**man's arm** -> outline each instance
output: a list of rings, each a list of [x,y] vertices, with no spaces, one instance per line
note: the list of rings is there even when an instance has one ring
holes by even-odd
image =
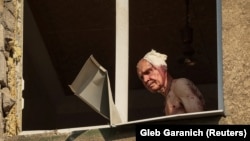
[[[179,97],[187,113],[188,112],[194,112],[203,111],[204,109],[205,103],[202,95],[198,88],[189,80],[184,78],[179,78],[181,79],[177,79],[173,90],[177,97]]]

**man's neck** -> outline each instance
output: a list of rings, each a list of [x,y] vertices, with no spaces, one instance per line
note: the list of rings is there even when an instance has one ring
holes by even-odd
[[[172,82],[172,78],[173,80],[172,76],[167,73],[166,74],[164,86],[160,89],[162,90],[158,90],[160,91],[158,92],[164,96],[167,96],[170,90]]]

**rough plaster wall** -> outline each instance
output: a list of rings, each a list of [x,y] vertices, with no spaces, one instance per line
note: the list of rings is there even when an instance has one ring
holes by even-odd
[[[0,22],[1,30],[0,40],[1,45],[0,52],[2,56],[0,60],[1,67],[0,71],[5,71],[6,75],[1,75],[0,80],[1,78],[0,90],[0,94],[3,96],[0,100],[4,101],[0,106],[0,108],[4,110],[5,107],[4,104],[9,102],[5,100],[6,95],[15,102],[9,107],[8,105],[8,113],[2,114],[1,119],[4,122],[1,122],[1,126],[5,126],[0,128],[3,129],[5,134],[10,136],[18,134],[21,130],[21,113],[20,102],[22,90],[22,31],[22,1],[14,0],[0,0],[0,16],[1,24]],[[0,135],[0,139],[4,135]],[[1,68],[5,67],[5,69]]]
[[[250,51],[250,7],[250,0],[222,0],[222,21],[223,59],[223,72],[224,100],[226,115],[226,117],[220,120],[220,124],[250,124],[250,105],[249,101],[250,97],[250,65],[249,61]]]

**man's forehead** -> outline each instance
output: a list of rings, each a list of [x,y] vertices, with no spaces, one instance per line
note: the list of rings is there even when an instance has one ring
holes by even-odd
[[[147,61],[148,60],[142,59],[138,62],[137,67],[137,69],[142,71],[152,67],[152,64]]]

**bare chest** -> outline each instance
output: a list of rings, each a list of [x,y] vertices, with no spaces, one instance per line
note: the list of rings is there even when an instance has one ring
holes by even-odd
[[[181,104],[181,100],[177,97],[175,95],[171,90],[166,97],[165,100],[165,114],[168,115],[176,114],[180,113],[184,113],[186,112],[182,103]]]

